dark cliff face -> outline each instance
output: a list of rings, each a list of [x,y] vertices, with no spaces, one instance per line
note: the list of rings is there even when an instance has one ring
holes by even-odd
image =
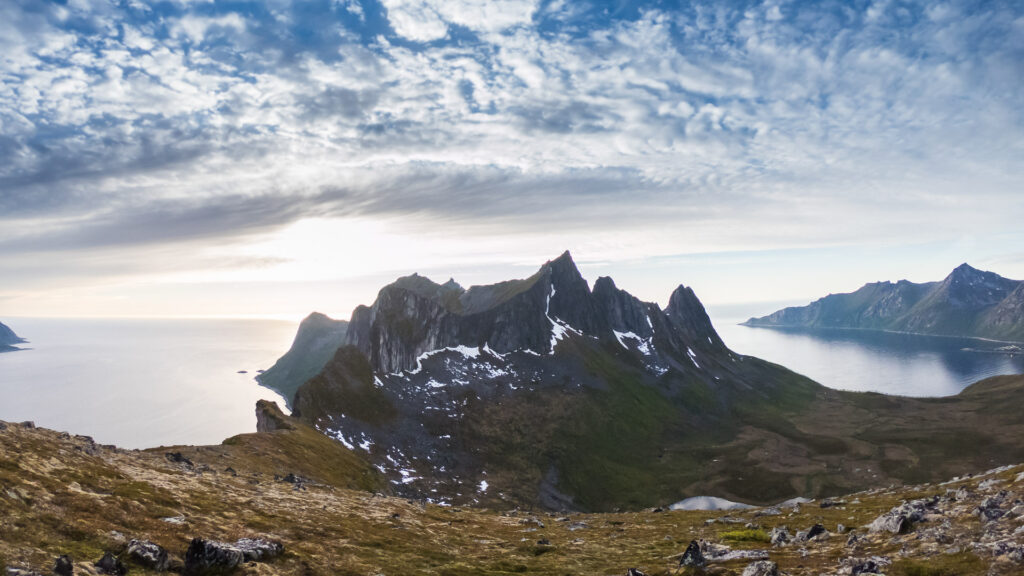
[[[598,279],[592,292],[567,251],[560,257],[545,264],[530,278],[461,290],[452,282],[446,287],[419,276],[405,277],[382,289],[372,307],[361,306],[354,311],[346,343],[359,349],[368,357],[375,371],[390,373],[414,369],[420,356],[431,351],[461,346],[485,347],[500,353],[525,351],[550,355],[556,342],[570,332],[600,338],[614,338],[614,331],[636,335],[640,340],[652,337],[652,317],[662,314],[657,305],[644,303],[616,287],[609,278]],[[687,341],[709,340],[717,345],[721,343],[700,303],[690,290],[681,287],[673,297],[669,315],[673,326]]]
[[[787,308],[761,318],[752,318],[744,324],[754,326],[783,326],[787,327],[876,329],[939,335],[1017,340],[1024,339],[1024,325],[1014,303],[1022,282],[1004,278],[991,272],[981,271],[964,264],[955,269],[942,281],[917,284],[902,280],[896,283],[886,282],[868,284],[853,293],[829,295],[803,307]]]

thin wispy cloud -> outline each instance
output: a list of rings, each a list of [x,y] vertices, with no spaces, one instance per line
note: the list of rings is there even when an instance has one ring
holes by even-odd
[[[13,256],[0,267],[8,278],[32,278],[31,253],[69,262],[85,250],[174,246],[197,241],[231,244],[280,232],[305,219],[406,218],[410,229],[480,235],[540,235],[561,224],[565,242],[589,237],[583,248],[621,246],[612,253],[640,258],[644,243],[658,242],[657,255],[848,243],[884,232],[914,242],[955,239],[976,226],[993,235],[1013,233],[1022,218],[1020,158],[1024,157],[1024,6],[1011,1],[711,2],[672,7],[659,2],[612,3],[515,0],[349,0],[253,3],[84,1],[43,3],[24,0],[0,4],[0,249]],[[604,234],[634,234],[633,246]]]

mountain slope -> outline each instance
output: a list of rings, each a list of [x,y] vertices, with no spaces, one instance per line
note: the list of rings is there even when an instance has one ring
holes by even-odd
[[[345,342],[321,372],[297,388],[293,414],[367,458],[389,481],[397,494],[455,504],[515,505],[578,510],[634,509],[703,494],[756,503],[845,492],[898,480],[924,478],[976,467],[980,461],[1024,460],[1017,438],[1021,417],[982,419],[970,415],[979,409],[966,400],[878,399],[872,395],[833,392],[780,366],[732,352],[722,342],[693,291],[680,285],[664,308],[640,301],[601,277],[591,290],[566,253],[528,278],[467,290],[450,281],[443,286],[413,275],[383,288],[372,306],[360,306],[354,312]],[[985,447],[965,453],[955,439],[958,431],[965,438],[984,438]],[[935,449],[917,440],[932,433],[955,435]],[[936,414],[954,419],[933,423]]]
[[[26,342],[25,340],[19,337],[7,326],[0,322],[0,351],[18,350],[14,345]]]
[[[774,327],[849,328],[888,330],[934,335],[986,338],[1024,342],[1024,282],[1007,279],[993,273],[977,270],[964,263],[955,269],[942,281],[917,284],[902,280],[896,283],[886,282],[867,284],[853,293],[828,295],[806,306],[786,308],[764,317],[749,319],[744,325]]]
[[[296,336],[290,349],[272,367],[255,378],[261,384],[278,391],[287,399],[291,399],[300,385],[320,371],[343,343],[347,332],[348,321],[334,320],[323,314],[315,312],[309,315],[300,323]]]

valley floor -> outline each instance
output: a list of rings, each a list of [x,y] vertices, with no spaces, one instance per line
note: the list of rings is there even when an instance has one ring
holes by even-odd
[[[679,568],[680,558],[692,541],[702,539],[706,574],[741,574],[756,554],[726,553],[742,550],[763,550],[782,572],[792,575],[848,574],[871,563],[889,575],[1024,574],[1024,464],[946,483],[876,490],[784,509],[760,508],[729,512],[660,511],[572,515],[441,507],[372,493],[375,479],[355,463],[330,464],[332,447],[304,430],[280,430],[236,437],[220,446],[131,451],[95,445],[90,439],[16,423],[0,426],[0,566],[49,574],[58,555],[70,554],[78,574],[97,573],[92,564],[108,551],[121,556],[134,575],[153,572],[133,563],[124,551],[128,539],[150,539],[181,558],[193,536],[231,542],[246,536],[281,541],[285,553],[266,562],[245,564],[241,574],[407,575],[534,574],[622,575],[631,567],[649,574],[695,573],[696,568]],[[867,525],[903,501],[932,497],[922,518],[903,533],[869,533]],[[787,526],[791,542],[773,547],[767,540],[774,529]],[[802,542],[797,534],[820,524],[827,532]]]

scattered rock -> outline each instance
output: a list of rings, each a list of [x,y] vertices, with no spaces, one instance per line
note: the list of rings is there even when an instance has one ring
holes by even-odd
[[[133,539],[128,544],[126,552],[131,559],[140,564],[148,568],[158,571],[165,571],[168,567],[169,559],[167,551],[160,546],[150,541]]]
[[[767,561],[757,561],[746,566],[741,576],[779,576],[778,567],[775,562]]]
[[[626,576],[648,576],[643,572],[635,568],[629,568],[628,570],[627,568]]]
[[[1005,515],[1005,511],[1000,508],[1005,501],[1008,494],[1004,489],[997,494],[984,499],[975,510],[976,514],[984,521],[992,521],[997,520]]]
[[[194,463],[180,452],[169,452],[165,454],[165,458],[170,462],[184,465],[189,468],[194,467]]]
[[[840,574],[851,576],[856,576],[862,574],[883,574],[884,568],[889,565],[892,561],[882,557],[875,556],[868,558],[847,558],[842,560]]]
[[[101,573],[115,576],[124,576],[128,571],[122,562],[110,552],[105,552],[102,558],[94,564]]]
[[[875,519],[869,526],[869,532],[873,533],[884,532],[889,532],[896,534],[906,531],[911,523],[922,520],[926,514],[935,508],[938,498],[916,500],[903,503]]]
[[[72,558],[67,555],[61,555],[56,560],[53,569],[53,573],[58,576],[72,576],[74,571]]]
[[[30,570],[10,567],[6,567],[6,576],[43,576],[37,572]]]
[[[755,517],[764,516],[774,516],[781,515],[782,511],[777,507],[767,507],[769,508],[764,508],[757,511],[754,514]]]
[[[536,544],[539,546],[550,546],[551,542],[547,539],[539,539]]]
[[[679,566],[685,566],[702,567],[706,563],[700,546],[698,542],[695,540],[690,542],[690,543],[680,559]]]

